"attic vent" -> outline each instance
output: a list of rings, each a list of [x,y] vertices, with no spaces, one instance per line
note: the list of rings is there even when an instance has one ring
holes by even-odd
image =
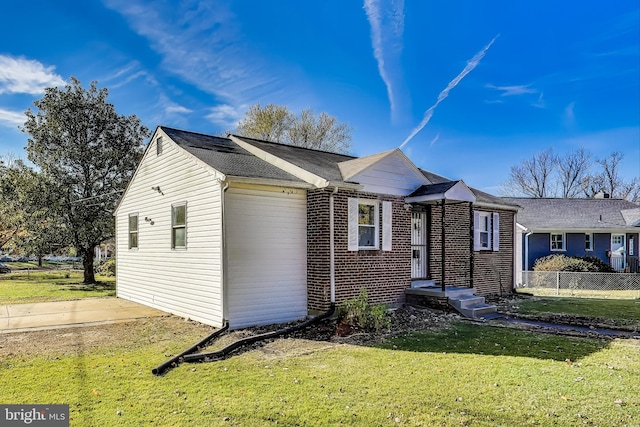
[[[163,137],[161,136],[159,136],[156,141],[156,143],[157,155],[159,156],[162,154],[163,150]]]

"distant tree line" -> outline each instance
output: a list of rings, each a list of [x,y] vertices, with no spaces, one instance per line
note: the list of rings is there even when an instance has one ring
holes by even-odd
[[[564,155],[558,155],[550,148],[535,154],[518,164],[511,167],[508,180],[503,184],[501,193],[506,196],[542,198],[591,198],[601,192],[607,194],[612,198],[629,200],[635,202],[640,202],[640,179],[636,177],[631,179],[623,179],[620,175],[620,166],[624,157],[622,153],[612,152],[608,157],[596,158],[583,148],[576,149]]]

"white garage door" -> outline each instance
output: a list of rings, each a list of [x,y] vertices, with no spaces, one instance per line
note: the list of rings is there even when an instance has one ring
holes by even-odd
[[[225,213],[228,281],[226,291],[227,315],[231,328],[237,328],[255,325],[286,322],[303,318],[307,313],[306,260],[306,194],[304,190],[284,189],[275,189],[271,191],[230,187],[225,196]]]

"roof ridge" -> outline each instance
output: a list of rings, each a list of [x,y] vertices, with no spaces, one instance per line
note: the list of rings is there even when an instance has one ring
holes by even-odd
[[[341,153],[318,149],[289,144],[278,142],[270,141],[262,139],[254,138],[230,133],[230,135],[240,138],[247,139],[263,143],[281,146],[290,147],[297,149],[317,152],[320,153],[330,154],[342,156],[346,157],[350,157],[352,159],[357,159],[361,157],[359,157],[348,154]]]
[[[171,127],[170,126],[158,125],[158,128],[163,129],[167,129],[175,131],[187,133],[212,138],[217,138],[226,140],[231,141],[228,137],[223,136],[213,135],[201,132],[197,132]]]

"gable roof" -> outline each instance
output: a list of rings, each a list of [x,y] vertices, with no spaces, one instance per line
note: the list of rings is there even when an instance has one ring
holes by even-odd
[[[519,206],[517,203],[509,201],[504,198],[501,198],[482,191],[472,187],[468,187],[475,197],[475,205],[482,206],[500,208],[511,210],[518,210]],[[436,174],[435,173],[420,169],[427,179],[434,184],[453,183],[457,182]]]
[[[625,200],[613,199],[576,199],[554,198],[504,198],[523,207],[518,216],[518,222],[532,231],[543,230],[561,231],[566,230],[615,230],[632,229],[639,226],[634,224],[633,218],[640,218],[640,206]]]
[[[468,186],[463,181],[459,180],[439,183],[435,184],[423,185],[407,197],[405,201],[409,203],[416,202],[423,202],[439,200],[449,200],[475,202],[476,200],[475,196]]]
[[[304,181],[287,172],[255,156],[232,141],[231,139],[196,133],[162,126],[158,127],[173,141],[182,148],[216,170],[228,176],[269,179],[299,182]]]
[[[327,181],[336,182],[345,182],[340,171],[338,164],[345,161],[352,160],[357,157],[307,148],[265,141],[255,139],[236,135],[232,136],[261,150],[286,161]]]

